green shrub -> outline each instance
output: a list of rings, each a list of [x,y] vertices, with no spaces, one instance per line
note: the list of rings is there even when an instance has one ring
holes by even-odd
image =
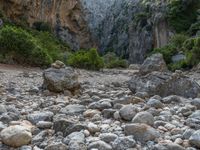
[[[118,59],[118,60],[111,61],[110,63],[106,65],[106,68],[127,68],[128,66],[127,61],[122,59]]]
[[[175,34],[170,40],[170,44],[172,44],[175,48],[176,46],[177,51],[180,51],[184,42],[188,39],[190,38],[186,35],[182,34]]]
[[[183,48],[187,51],[187,50],[191,50],[194,46],[194,41],[196,40],[192,39],[190,39],[186,40],[183,44]]]
[[[99,70],[104,67],[103,59],[100,57],[96,49],[93,48],[89,50],[81,50],[74,53],[70,55],[67,61],[67,63],[71,66],[78,68],[80,68],[92,70]]]
[[[35,46],[32,40],[34,38],[26,32],[20,28],[16,28],[8,26],[6,26],[0,30],[0,45],[1,49],[4,53],[10,51],[14,51],[19,54],[21,55],[25,55],[23,56],[26,57],[31,54],[31,51],[34,47]]]
[[[141,12],[143,13],[139,13],[135,15],[135,19],[137,23],[142,20],[146,20],[146,19],[150,18],[151,14],[148,12]]]
[[[198,47],[194,46],[191,50],[186,52],[187,56],[187,61],[188,67],[192,67],[200,63],[200,47]]]
[[[113,52],[107,52],[103,57],[104,63],[107,64],[108,64],[112,61],[116,60],[117,58],[116,54]]]
[[[170,44],[168,45],[167,45],[161,48],[158,48],[154,49],[152,53],[161,53],[162,54],[164,59],[167,64],[170,64],[172,60],[171,61],[172,56],[176,54],[177,52],[177,50],[175,46],[171,44]]]
[[[44,48],[43,50],[39,47],[35,48],[32,52],[31,57],[30,55],[29,60],[31,63],[30,65],[37,66],[47,66],[53,62],[52,58],[50,56],[46,50]]]
[[[33,37],[31,36],[26,32],[20,28],[15,28],[10,26],[6,26],[0,30],[0,44],[1,52],[6,53],[8,53],[13,51],[18,54],[23,56],[26,57],[31,54],[31,51],[34,47],[35,46],[32,40]]]
[[[104,62],[106,68],[127,68],[128,66],[128,64],[126,60],[118,58],[115,53],[111,52],[108,52],[107,54],[103,56]]]
[[[1,54],[9,58],[12,57],[13,60],[18,63],[23,64],[35,65],[38,66],[43,65],[47,65],[51,63],[53,61],[52,60],[46,51],[42,46],[38,44],[37,39],[34,38],[31,34],[24,30],[23,29],[11,26],[4,26],[0,31],[0,44]]]
[[[176,54],[180,51],[182,51],[183,44],[186,42],[189,37],[187,35],[181,34],[176,34],[172,37],[171,38],[168,45],[165,46],[161,48],[158,48],[154,49],[152,53],[159,53],[163,54],[163,56],[167,64],[170,64],[172,60],[171,61],[172,56]]]
[[[183,43],[183,47],[185,51],[190,51],[195,47],[199,48],[200,46],[200,37],[196,37],[194,38],[190,38]]]
[[[191,35],[195,35],[199,30],[200,32],[200,21],[198,22],[197,22],[191,25],[190,29],[189,30],[189,34]]]
[[[189,0],[185,1],[181,0],[171,0],[168,6],[167,16],[168,18],[169,23],[175,30],[175,31],[179,33],[187,31],[194,22],[195,24],[195,22],[197,18],[197,11],[200,7],[200,1],[198,0]]]
[[[170,70],[174,70],[183,68],[183,69],[187,68],[191,68],[199,63],[200,63],[200,37],[190,38],[189,38],[186,36],[180,35],[176,35],[171,39],[169,44],[166,46],[158,49],[154,49],[153,52],[154,53],[158,53],[156,52],[162,53],[167,64]],[[183,52],[187,59],[179,62],[173,63],[171,59],[173,55],[177,54],[180,50]]]
[[[38,45],[42,45],[40,46],[47,50],[48,53],[51,57],[53,61],[59,60],[63,61],[63,53],[67,51],[71,51],[70,50],[68,46],[64,44],[55,37],[51,33],[47,32],[37,32],[32,35],[37,39],[37,41]]]
[[[177,70],[181,70],[185,68],[188,68],[188,65],[187,60],[183,60],[181,61],[176,63],[172,63],[168,64],[168,68],[173,71]]]

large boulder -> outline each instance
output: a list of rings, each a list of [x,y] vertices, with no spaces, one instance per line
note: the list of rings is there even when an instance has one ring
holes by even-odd
[[[173,143],[158,143],[160,144],[156,144],[155,147],[154,145],[152,149],[155,150],[187,150],[185,148],[177,144]]]
[[[123,107],[119,110],[119,113],[122,119],[126,120],[127,121],[131,121],[133,118],[137,113],[137,108],[132,105],[127,105]]]
[[[53,123],[53,128],[57,134],[57,132],[62,132],[64,136],[66,136],[74,132],[81,132],[79,131],[84,130],[86,129],[86,125],[82,123],[82,124],[80,123],[76,120],[70,119],[67,117],[63,117],[63,115],[56,115],[58,116],[54,116],[53,121],[54,125]]]
[[[200,130],[197,130],[194,134],[193,133],[189,139],[190,144],[195,146],[199,148],[200,148]]]
[[[151,96],[155,95],[159,95],[163,97],[171,95],[177,95],[189,98],[196,98],[200,92],[200,88],[199,84],[188,77],[184,76],[181,72],[172,73],[174,74],[167,72],[153,72],[143,76],[138,75],[134,75],[130,81],[129,82],[129,86],[130,90],[134,93],[141,92],[146,92]]]
[[[72,93],[79,89],[80,87],[80,85],[78,81],[78,76],[75,72],[71,67],[59,67],[57,66],[62,65],[61,63],[59,64],[52,64],[52,67],[44,71],[43,76],[44,80],[43,87],[48,90],[54,92],[58,92],[71,91]],[[55,66],[57,67],[54,67]]]
[[[112,149],[111,145],[110,145],[103,141],[99,140],[100,141],[95,141],[89,144],[88,146],[88,150],[98,150],[96,149],[101,150],[112,150]]]
[[[168,70],[165,62],[163,58],[163,55],[159,53],[155,54],[151,55],[153,56],[147,58],[141,66],[139,71],[141,71],[139,72],[143,75],[150,73],[154,71],[162,71],[160,72],[166,71]]]
[[[41,121],[52,121],[53,115],[55,115],[51,112],[49,111],[46,111],[42,112],[35,112],[31,114],[27,115],[27,121],[28,119],[31,123],[36,124]]]
[[[126,136],[124,137],[119,137],[114,140],[114,142],[112,142],[112,146],[114,150],[126,150],[134,148],[136,144],[136,142],[133,138],[133,136]]]
[[[196,147],[200,148],[200,130],[196,130],[198,131],[194,132],[194,135],[193,133],[189,139],[189,141],[191,145],[195,145]]]
[[[130,135],[134,136],[134,139],[140,141],[142,143],[144,143],[148,141],[154,141],[157,137],[158,139],[160,135],[158,131],[150,126],[146,125],[147,124],[134,123],[133,124],[129,124],[125,125],[124,131],[125,133],[125,135]]]
[[[137,115],[133,118],[132,122],[135,123],[143,123],[148,125],[153,126],[154,122],[154,118],[152,114],[148,112],[143,111],[145,112],[140,112],[136,114]]]

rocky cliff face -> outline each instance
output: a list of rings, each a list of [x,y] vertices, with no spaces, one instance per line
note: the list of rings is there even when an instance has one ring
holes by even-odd
[[[169,36],[169,29],[164,16],[165,12],[165,1],[159,1],[153,0],[149,1],[141,0],[100,0],[96,1],[90,0],[0,0],[0,7],[10,19],[17,21],[27,21],[30,26],[35,22],[41,21],[48,22],[54,30],[55,34],[69,44],[72,49],[86,48],[93,47],[98,47],[101,52],[103,53],[107,51],[115,51],[120,56],[129,59],[130,63],[141,63],[144,59],[146,53],[154,47],[159,47],[164,45],[167,43]]]
[[[154,47],[160,47],[164,45],[168,42],[169,36],[170,31],[168,26],[167,21],[165,18],[166,6],[167,3],[164,1],[159,1],[151,0],[153,1],[135,0],[126,0],[122,1],[115,1],[111,8],[102,22],[99,27],[98,33],[100,41],[100,47],[102,51],[109,50],[114,50],[119,55],[129,59],[130,63],[140,63],[145,59],[145,54],[149,51]]]

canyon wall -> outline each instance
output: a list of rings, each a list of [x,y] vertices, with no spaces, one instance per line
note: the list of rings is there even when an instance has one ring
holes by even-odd
[[[147,54],[152,48],[164,46],[168,41],[170,32],[167,22],[165,18],[166,4],[165,0],[148,0],[150,1],[142,0],[0,0],[0,8],[6,15],[9,18],[13,21],[26,21],[31,27],[33,23],[41,21],[46,22],[50,24],[55,34],[68,44],[71,48],[75,50],[83,48],[97,47],[102,54],[108,51],[114,51],[120,56],[129,60],[130,63],[141,63]]]

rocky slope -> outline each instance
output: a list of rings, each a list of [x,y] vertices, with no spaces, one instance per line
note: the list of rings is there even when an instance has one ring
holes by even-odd
[[[101,0],[96,1],[88,0],[51,0],[53,1],[45,0],[40,1],[36,0],[31,1],[17,0],[0,0],[0,8],[11,20],[23,22],[23,21],[27,21],[30,26],[35,22],[41,21],[44,22],[48,22],[52,27],[56,35],[57,35],[70,45],[72,49],[86,48],[93,47],[98,47],[101,52],[110,51],[115,51],[118,55],[128,59],[132,63],[141,63],[144,59],[146,53],[154,47],[160,47],[167,44],[170,32],[165,16],[166,2],[153,0],[152,1],[138,0],[109,0],[111,1]]]

